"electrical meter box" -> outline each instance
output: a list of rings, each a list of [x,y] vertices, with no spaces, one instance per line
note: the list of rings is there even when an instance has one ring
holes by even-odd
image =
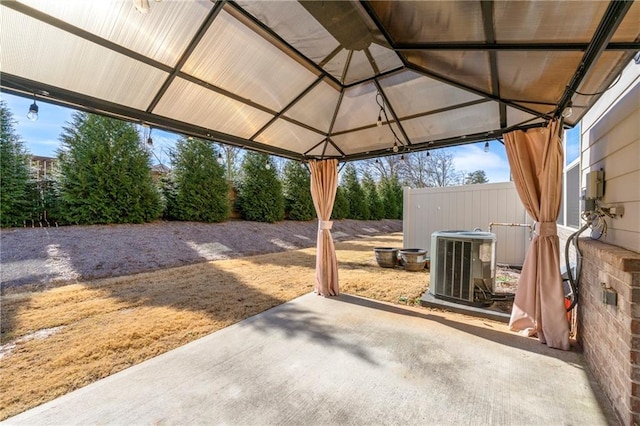
[[[593,171],[586,174],[586,187],[584,195],[584,200],[593,200],[602,198],[604,194],[604,171],[600,170],[596,170],[598,171]]]

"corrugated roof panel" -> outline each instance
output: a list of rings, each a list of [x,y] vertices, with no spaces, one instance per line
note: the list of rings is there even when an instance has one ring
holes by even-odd
[[[322,143],[311,150],[307,154],[308,157],[320,157],[323,155],[326,157],[338,157],[342,154],[330,143]]]
[[[518,125],[529,125],[537,123],[541,123],[544,121],[536,116],[528,113],[519,109],[507,106],[506,110],[507,114],[507,127],[510,127]]]
[[[395,42],[400,43],[423,42],[439,42],[452,41],[456,42],[471,41],[486,41],[482,24],[480,2],[452,0],[454,1],[373,1],[369,3],[372,8]]]
[[[390,154],[394,139],[390,129],[385,125],[381,127],[375,127],[333,136],[332,139],[336,144],[346,155],[383,149],[388,149]]]
[[[408,61],[424,69],[442,77],[458,82],[468,87],[480,90],[486,93],[491,93],[491,78],[488,52],[480,51],[439,51],[408,51],[404,53]]]
[[[353,51],[345,79],[343,83],[346,84],[351,84],[375,76],[375,73],[364,51]]]
[[[309,12],[296,1],[237,1],[239,5],[272,30],[300,52],[315,63],[319,63],[329,55],[339,45],[338,41],[313,18]]]
[[[81,94],[138,109],[145,110],[151,102],[169,74],[155,68],[31,18],[7,8],[3,8],[1,16],[0,33],[2,44],[0,51],[0,58],[3,73],[11,74]]]
[[[321,82],[287,111],[284,115],[327,133],[329,129],[337,104],[339,97],[339,92],[332,86],[325,82]]]
[[[368,49],[372,56],[379,71],[382,73],[404,66],[401,60],[396,52],[392,50],[377,44],[371,44]]]
[[[333,129],[334,132],[352,129],[368,125],[374,125],[376,124],[380,109],[376,101],[377,89],[373,83],[366,83],[345,90],[336,120]],[[393,118],[388,112],[389,120]]]
[[[176,2],[168,1],[151,3],[149,13],[143,14],[137,11],[132,1],[97,1],[75,0],[58,1],[42,0],[21,0],[21,2],[91,33],[170,66],[174,66],[213,6],[212,2],[203,0],[186,2]]]
[[[640,39],[640,2],[636,1],[631,6],[631,7],[617,29],[612,38],[611,42],[623,42],[636,41]]]
[[[152,113],[166,117],[247,139],[265,125],[273,116],[260,110],[247,105],[188,81],[177,77],[172,83]]]
[[[583,56],[582,52],[568,51],[502,51],[497,53],[497,60],[499,71],[500,95],[508,99],[519,100],[534,100],[555,103],[559,100],[570,81]]]
[[[285,120],[278,119],[256,138],[256,141],[302,154],[310,149],[319,142],[326,138],[325,136],[296,125]]]
[[[411,71],[407,70],[381,79],[380,84],[398,116],[402,118],[410,115],[422,113],[481,99],[481,97],[472,93],[443,83]]]
[[[348,51],[344,49],[340,51],[340,52],[324,65],[324,70],[341,82],[348,57]]]
[[[279,111],[290,102],[315,80],[316,76],[278,48],[223,10],[216,19],[188,60],[182,70],[186,73],[244,98],[249,99],[272,110]]]
[[[494,22],[495,34],[497,42],[556,42],[560,39],[564,42],[589,42],[602,18],[609,1],[545,1],[533,3],[528,1],[502,1],[494,2]]]
[[[417,143],[449,138],[458,136],[460,135],[459,128],[465,128],[465,134],[471,134],[494,130],[500,128],[499,117],[499,111],[498,104],[494,102],[489,102],[481,104],[462,108],[408,120],[400,121],[411,140]]]

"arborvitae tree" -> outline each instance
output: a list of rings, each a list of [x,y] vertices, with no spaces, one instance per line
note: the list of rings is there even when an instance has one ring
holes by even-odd
[[[168,178],[164,180],[163,191],[165,195],[166,209],[166,216],[170,219],[189,221],[214,222],[220,222],[227,219],[230,211],[229,194],[229,185],[225,177],[225,169],[217,162],[218,152],[212,143],[203,140],[191,138],[182,138],[177,141],[175,149],[171,153],[172,172]]]
[[[363,176],[362,183],[362,187],[365,194],[365,199],[368,206],[369,212],[369,220],[378,220],[383,219],[385,215],[384,206],[378,192],[375,182],[369,173],[365,172]]]
[[[0,225],[4,227],[22,225],[30,211],[28,186],[29,182],[28,154],[21,139],[15,130],[13,116],[4,101],[0,101]]]
[[[488,183],[489,181],[484,170],[476,170],[476,171],[468,173],[466,177],[465,178],[465,184],[481,184]]]
[[[242,176],[237,195],[237,206],[243,218],[247,220],[273,223],[284,219],[284,197],[282,191],[282,186],[278,178],[274,162],[268,155],[249,151],[245,156],[242,165]]]
[[[160,194],[151,177],[149,155],[141,144],[140,137],[133,124],[115,119],[87,113],[75,113],[72,118],[72,122],[65,127],[61,136],[62,147],[58,154],[61,172],[61,181],[62,213],[67,222],[77,224],[141,223],[157,219],[161,212]]]
[[[311,176],[308,170],[302,163],[295,161],[289,161],[284,165],[283,188],[285,203],[285,210],[287,213],[288,219],[293,220],[305,221],[310,220],[316,217],[316,213],[311,194],[310,185]]]
[[[403,192],[397,176],[393,176],[389,179],[382,179],[380,186],[381,188],[381,197],[383,202],[385,214],[385,218],[392,219],[402,219],[403,215]]]
[[[356,169],[353,165],[349,164],[345,167],[343,179],[344,186],[349,203],[349,219],[367,220],[369,216],[369,208],[366,202],[364,192],[358,180]]]
[[[342,186],[338,186],[337,189],[333,209],[331,216],[332,219],[337,220],[344,219],[348,217],[349,213],[349,201],[346,196],[344,188]]]

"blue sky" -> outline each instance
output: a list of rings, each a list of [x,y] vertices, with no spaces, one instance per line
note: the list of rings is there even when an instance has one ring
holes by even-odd
[[[1,92],[0,96],[12,112],[16,125],[16,131],[22,137],[29,152],[34,155],[54,157],[60,145],[59,137],[66,122],[70,122],[74,110],[39,101],[37,101],[39,108],[39,119],[33,122],[27,119],[26,115],[33,99],[15,96]],[[509,181],[509,168],[504,147],[499,141],[491,141],[489,152],[484,153],[484,143],[471,144],[448,149],[454,155],[454,164],[457,171],[466,173],[478,170],[484,170],[491,183]],[[152,131],[153,147],[153,152],[157,158],[153,158],[152,163],[157,163],[159,159],[163,164],[168,164],[167,152],[174,144],[179,135],[155,129]]]

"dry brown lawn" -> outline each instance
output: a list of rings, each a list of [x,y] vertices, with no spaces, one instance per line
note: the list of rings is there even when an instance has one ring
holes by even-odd
[[[0,368],[2,372],[0,384],[0,419],[4,419],[244,319],[312,291],[315,273],[315,248],[217,261],[122,277],[105,279],[63,286],[40,292],[9,294],[2,299]],[[372,248],[380,246],[402,247],[401,232],[337,243],[341,291],[383,301],[412,304],[428,287],[428,272],[406,272],[401,269],[384,269],[376,266]]]

